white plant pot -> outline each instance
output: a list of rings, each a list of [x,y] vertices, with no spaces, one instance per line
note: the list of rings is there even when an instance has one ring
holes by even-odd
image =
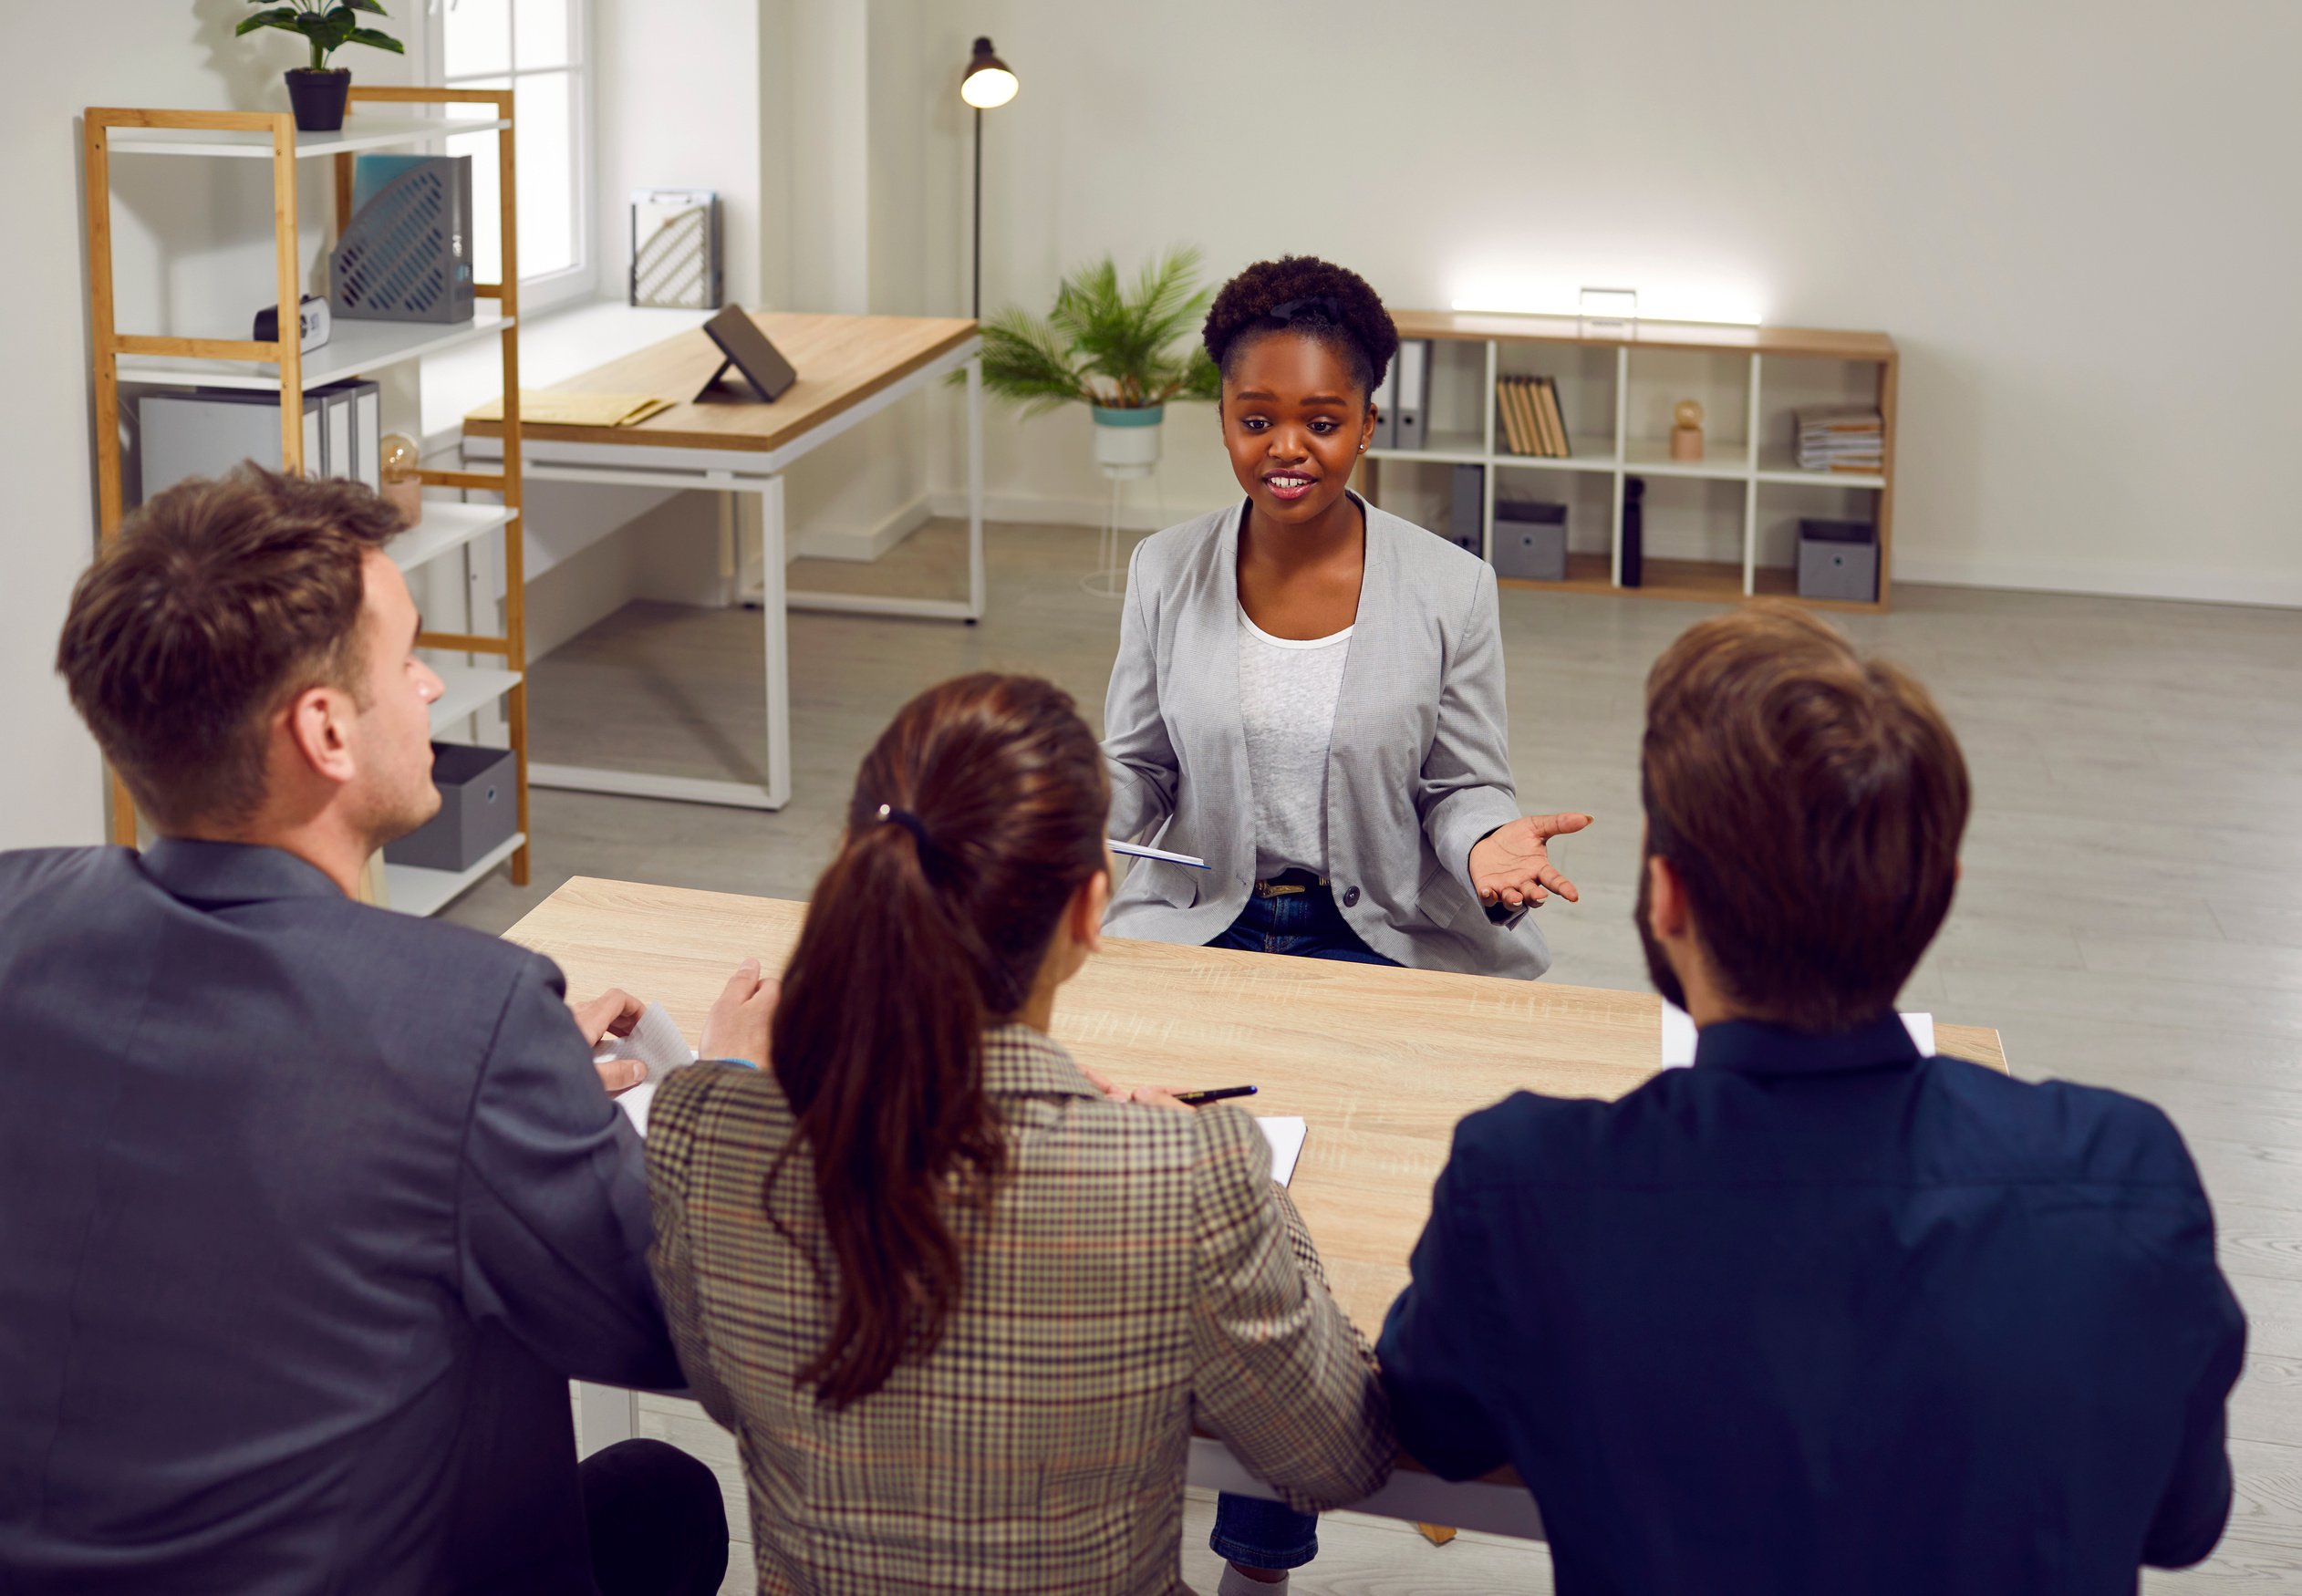
[[[1094,459],[1105,475],[1115,480],[1150,476],[1160,458],[1163,430],[1163,405],[1136,409],[1111,409],[1093,406]]]

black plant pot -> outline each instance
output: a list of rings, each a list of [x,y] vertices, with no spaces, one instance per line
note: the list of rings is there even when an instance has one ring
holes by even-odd
[[[311,132],[340,130],[345,113],[352,73],[347,68],[316,69],[294,67],[285,73],[297,130]]]

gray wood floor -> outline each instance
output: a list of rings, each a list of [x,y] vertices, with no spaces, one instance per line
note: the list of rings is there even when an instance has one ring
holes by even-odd
[[[2186,1135],[2218,1209],[2224,1258],[2251,1324],[2247,1368],[2230,1410],[2239,1500],[2217,1556],[2198,1570],[2144,1578],[2152,1592],[2302,1589],[2302,612],[1901,586],[1892,614],[1843,617],[1850,632],[1911,666],[1936,693],[1964,741],[1977,793],[1963,885],[1949,923],[1903,999],[1947,1021],[1999,1026],[2017,1073],[2113,1085],[2164,1105]],[[1068,686],[1096,724],[1116,638],[1117,603],[1082,592],[1094,542],[1084,530],[998,525],[990,533],[991,609],[982,626],[793,615],[795,801],[776,815],[538,790],[533,798],[534,881],[524,890],[491,879],[451,908],[451,918],[498,932],[571,874],[804,897],[826,859],[857,760],[894,710],[923,685],[971,668],[1030,669]],[[1502,600],[1515,777],[1529,809],[1582,808],[1598,823],[1560,850],[1585,900],[1543,909],[1560,981],[1630,989],[1644,985],[1631,916],[1639,827],[1635,769],[1644,674],[1662,647],[1708,609],[1670,603],[1506,591]],[[759,780],[759,617],[637,605],[608,619],[534,668],[534,757]],[[1436,1549],[1397,1525],[1338,1514],[1297,1592],[1549,1591],[1541,1549],[1479,1537]],[[958,590],[959,528],[938,523],[871,567],[801,561],[793,586],[915,593]],[[1210,1506],[1190,1502],[1186,1547],[1203,1549]],[[1186,1577],[1211,1591],[1214,1559],[1187,1551]],[[746,1547],[729,1588],[749,1590]]]

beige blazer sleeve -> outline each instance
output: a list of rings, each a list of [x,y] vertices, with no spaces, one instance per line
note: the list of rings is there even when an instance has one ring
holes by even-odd
[[[1271,1182],[1269,1145],[1248,1114],[1230,1108],[1201,1110],[1202,1152],[1193,1180],[1197,1233],[1197,1298],[1192,1321],[1195,1400],[1198,1423],[1225,1440],[1243,1465],[1300,1511],[1316,1511],[1363,1498],[1388,1478],[1396,1445],[1373,1351],[1333,1299],[1300,1217],[1284,1192]]]

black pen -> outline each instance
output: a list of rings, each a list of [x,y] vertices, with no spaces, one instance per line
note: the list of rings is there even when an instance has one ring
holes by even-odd
[[[1182,1093],[1176,1094],[1177,1100],[1187,1105],[1195,1107],[1219,1101],[1252,1095],[1259,1090],[1254,1084]]]

